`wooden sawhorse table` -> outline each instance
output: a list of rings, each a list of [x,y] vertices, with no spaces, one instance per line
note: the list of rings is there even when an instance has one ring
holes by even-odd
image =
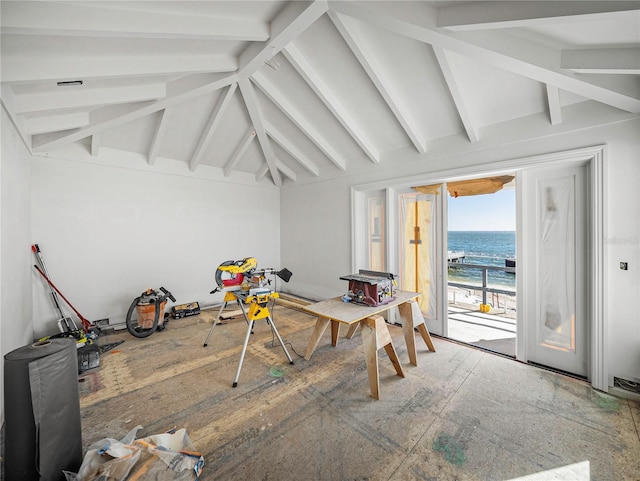
[[[418,330],[430,350],[435,352],[434,346],[416,300],[421,294],[407,291],[396,291],[394,300],[386,304],[373,307],[350,302],[346,303],[339,297],[330,299],[306,306],[305,310],[317,316],[316,324],[305,353],[305,359],[309,360],[317,346],[328,325],[331,324],[331,334],[332,346],[336,347],[341,323],[349,325],[348,338],[352,337],[359,326],[361,328],[369,381],[372,397],[379,399],[378,349],[384,347],[398,375],[404,378],[404,373],[400,364],[388,329],[384,320],[379,314],[391,308],[398,307],[401,320],[410,363],[417,366],[417,361],[414,328]]]

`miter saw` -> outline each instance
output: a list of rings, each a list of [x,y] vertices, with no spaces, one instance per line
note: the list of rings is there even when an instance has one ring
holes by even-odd
[[[246,276],[250,277],[252,272],[256,269],[257,265],[256,259],[252,257],[248,257],[237,261],[230,260],[224,262],[217,267],[215,274],[215,279],[217,286],[211,293],[214,293],[227,288],[232,291],[236,285],[238,289],[244,281]]]
[[[264,291],[271,281],[268,276],[275,275],[288,282],[293,274],[286,268],[279,271],[271,268],[265,269],[257,269],[257,260],[253,257],[248,257],[235,261],[231,260],[221,263],[216,270],[215,279],[217,286],[211,293],[222,291],[230,292],[238,290],[251,291]]]
[[[203,345],[207,346],[209,339],[223,312],[229,302],[237,302],[241,309],[248,325],[248,329],[245,339],[237,372],[232,386],[236,388],[249,339],[255,320],[265,319],[269,325],[273,333],[280,343],[290,363],[294,364],[273,322],[268,306],[269,301],[279,298],[279,293],[270,287],[271,281],[270,276],[276,276],[288,282],[293,274],[286,268],[277,271],[271,268],[263,269],[257,269],[257,260],[251,256],[237,261],[226,261],[219,265],[215,274],[215,279],[217,286],[211,293],[215,293],[221,291],[225,293],[223,303]],[[249,309],[245,311],[245,305],[249,305]]]

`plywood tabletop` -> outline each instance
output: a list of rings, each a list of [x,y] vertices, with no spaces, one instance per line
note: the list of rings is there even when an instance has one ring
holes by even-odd
[[[420,297],[420,293],[399,290],[395,292],[395,299],[389,303],[373,307],[353,302],[344,302],[341,297],[334,298],[318,302],[304,307],[306,311],[317,316],[332,319],[344,323],[350,324],[375,315],[413,299]]]

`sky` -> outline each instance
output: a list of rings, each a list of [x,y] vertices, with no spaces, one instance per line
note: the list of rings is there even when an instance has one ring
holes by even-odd
[[[515,211],[515,189],[504,189],[493,194],[461,197],[455,198],[448,196],[448,231],[470,231],[474,230],[489,231],[515,231],[516,216]]]

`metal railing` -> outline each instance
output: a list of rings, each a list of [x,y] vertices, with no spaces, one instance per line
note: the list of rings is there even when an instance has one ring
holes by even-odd
[[[487,304],[487,292],[516,296],[516,290],[501,289],[489,287],[488,282],[488,271],[499,271],[516,274],[516,267],[507,267],[464,263],[460,262],[448,262],[448,268],[465,269],[475,269],[482,270],[482,285],[480,286],[473,284],[467,284],[455,282],[448,282],[449,286],[478,290],[482,290],[483,304]]]

